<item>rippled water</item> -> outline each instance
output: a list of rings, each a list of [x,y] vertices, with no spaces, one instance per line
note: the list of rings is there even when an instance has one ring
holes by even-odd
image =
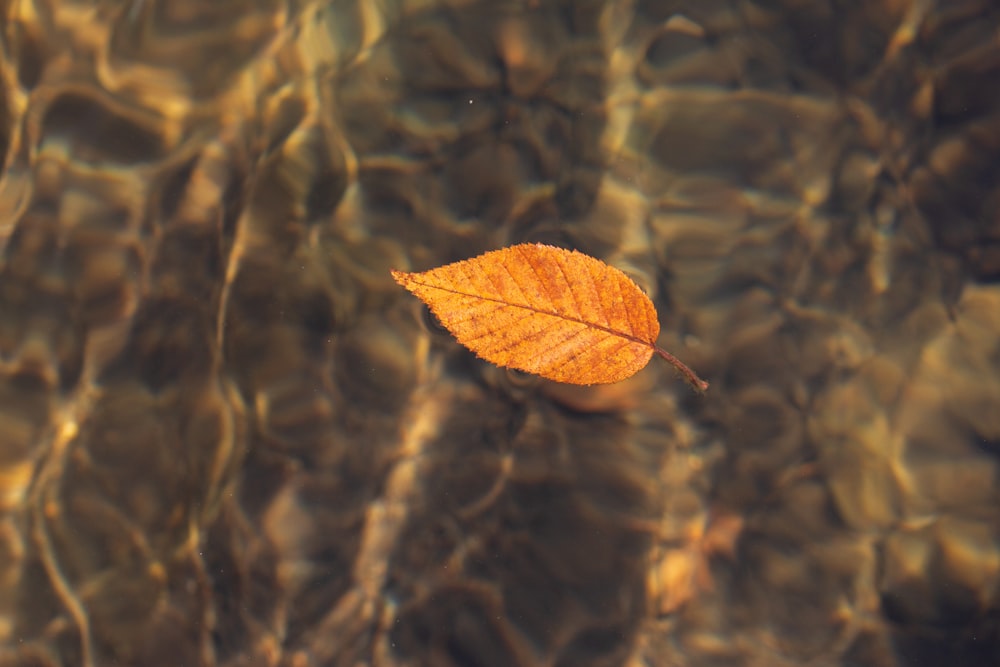
[[[981,665],[1000,663],[1000,148],[1000,10],[988,0],[756,1],[338,0],[323,3],[262,0],[6,0],[3,7],[0,116],[0,666],[208,665],[454,666]],[[492,368],[455,343],[389,275],[390,268],[420,270],[526,240],[577,248],[623,269],[655,299],[663,330],[660,342],[713,383],[698,397],[663,363],[619,384],[583,389]]]

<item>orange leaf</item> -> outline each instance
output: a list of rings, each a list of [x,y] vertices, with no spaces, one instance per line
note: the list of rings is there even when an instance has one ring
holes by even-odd
[[[520,244],[419,273],[391,272],[397,282],[425,302],[456,339],[488,362],[540,375],[555,381],[583,385],[613,383],[628,378],[646,366],[654,351],[674,365],[697,390],[704,391],[709,386],[684,364],[656,345],[660,325],[652,301],[621,271],[583,253],[539,244]]]

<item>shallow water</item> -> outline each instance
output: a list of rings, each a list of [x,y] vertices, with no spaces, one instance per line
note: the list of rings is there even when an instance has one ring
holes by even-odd
[[[0,76],[0,665],[569,666],[982,665],[1000,663],[1000,189],[1000,12],[991,2],[594,1],[249,1],[4,2]],[[701,397],[657,359],[631,380],[598,388],[562,385],[492,367],[459,346],[390,276],[390,268],[421,270],[527,240],[576,248],[625,270],[656,301],[663,345],[712,383]]]

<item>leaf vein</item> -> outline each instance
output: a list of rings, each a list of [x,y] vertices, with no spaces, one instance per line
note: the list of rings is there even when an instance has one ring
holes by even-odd
[[[616,279],[614,282],[617,294],[622,305],[622,309],[624,317],[624,322],[628,324],[630,334],[634,336],[636,335],[634,323],[633,324],[629,305],[626,300],[621,281]]]
[[[547,310],[526,304],[515,304],[499,299],[462,291],[436,284],[432,284],[413,279],[412,283],[419,286],[461,296],[493,302],[511,308],[518,308],[541,314],[563,319],[597,329],[613,336],[622,337],[634,342],[649,346],[650,342],[641,339],[629,332],[617,330],[607,326],[565,313]]]
[[[522,297],[525,303],[530,303],[531,299],[516,277],[515,273],[511,271],[506,262],[502,261],[498,263],[510,277],[512,282],[516,286]]]
[[[468,344],[472,343],[486,337],[493,337],[499,331],[505,329],[515,329],[525,321],[532,318],[535,314],[529,311],[526,315],[512,322],[503,320],[496,322],[496,326],[487,330],[485,328],[477,330],[476,335],[463,339]],[[501,350],[507,348],[500,348]]]
[[[573,288],[573,285],[566,273],[562,257],[557,257],[553,263],[559,268],[559,272],[566,286],[575,307],[577,316],[582,319],[584,310],[580,307],[580,302]]]

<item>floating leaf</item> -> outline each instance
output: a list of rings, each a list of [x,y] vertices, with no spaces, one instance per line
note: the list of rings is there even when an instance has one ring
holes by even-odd
[[[626,379],[645,367],[654,351],[676,367],[695,388],[702,392],[709,386],[677,358],[655,345],[660,330],[656,311],[649,297],[621,271],[583,253],[539,244],[520,244],[419,273],[391,272],[397,282],[425,302],[456,339],[488,362],[540,375],[555,381],[584,385],[611,383]]]

